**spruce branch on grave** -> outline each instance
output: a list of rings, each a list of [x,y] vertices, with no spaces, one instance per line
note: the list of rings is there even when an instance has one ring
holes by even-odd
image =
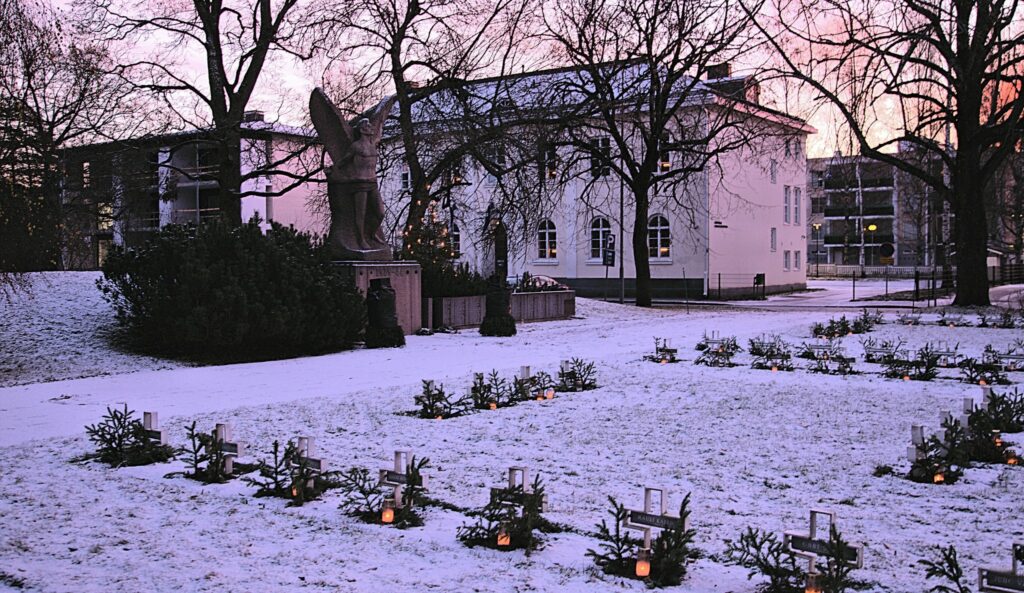
[[[993,360],[989,350],[986,350],[983,360],[979,361],[973,358],[965,358],[958,365],[964,382],[980,385],[1007,385],[1011,383],[1003,371],[1002,365],[997,359]]]
[[[634,577],[634,565],[637,552],[640,541],[624,530],[622,526],[628,516],[629,512],[624,505],[618,503],[614,497],[609,496],[608,500],[612,507],[610,513],[613,518],[613,523],[611,529],[604,518],[596,527],[598,531],[597,537],[599,550],[588,549],[586,555],[594,559],[595,564],[602,569],[603,573],[625,577]]]
[[[207,463],[201,472],[194,473],[191,477],[198,480],[208,483],[222,483],[227,481],[233,477],[225,472],[225,454],[221,446],[221,442],[218,437],[216,429],[208,433],[199,433],[197,437],[205,452],[206,451]]]
[[[920,325],[921,318],[921,314],[903,314],[898,316],[898,324],[903,325],[913,326]]]
[[[493,497],[479,513],[479,517],[476,523],[463,525],[458,528],[457,538],[469,547],[481,546],[506,551],[522,549],[529,555],[541,543],[533,531],[551,532],[558,531],[558,526],[547,521],[542,515],[546,495],[542,480],[537,475],[532,482],[530,492],[521,484],[508,489],[504,496]]]
[[[718,344],[712,347],[706,348],[695,361],[695,364],[713,367],[730,367],[735,366],[731,359],[743,349],[739,346],[735,337],[728,337],[720,340]]]
[[[851,331],[855,334],[867,333],[873,330],[875,325],[878,323],[879,316],[870,314],[866,308],[862,308],[862,312],[854,321],[851,327]]]
[[[339,487],[342,497],[342,501],[339,508],[345,513],[369,523],[379,523],[384,500],[387,495],[387,489],[380,485],[376,475],[372,474],[368,469],[355,467],[339,474]]]
[[[651,568],[650,575],[646,580],[648,586],[656,588],[679,585],[687,573],[687,565],[697,557],[697,551],[691,547],[696,534],[695,530],[687,528],[689,512],[690,493],[688,493],[681,503],[676,526],[662,530],[654,541],[651,548]]]
[[[770,341],[757,341],[751,340],[751,352],[753,355],[755,347],[760,354],[756,354],[751,366],[752,369],[779,371],[793,371],[791,347],[778,336],[774,336]]]
[[[568,369],[560,369],[558,375],[558,383],[557,390],[567,392],[577,392],[591,390],[597,388],[595,364],[578,358],[572,358],[569,362]]]
[[[748,580],[759,574],[769,580],[757,586],[758,593],[800,593],[804,591],[805,571],[799,567],[795,554],[787,550],[775,534],[748,527],[746,531],[742,533],[737,541],[726,540],[726,562],[749,569]]]
[[[425,419],[446,419],[462,415],[467,412],[471,404],[471,398],[455,396],[446,392],[443,385],[435,386],[434,381],[422,380],[422,392],[413,399],[419,407],[418,416]]]
[[[653,354],[644,355],[644,360],[661,364],[675,363],[678,362],[677,353],[677,349],[670,347],[668,338],[664,338],[654,337],[655,349]]]
[[[274,440],[270,463],[260,459],[257,464],[260,478],[243,477],[243,481],[249,485],[257,487],[256,497],[270,497],[291,498],[290,487],[292,481],[289,462],[296,453],[295,445],[292,441],[288,442],[282,452],[279,440]]]
[[[936,321],[936,325],[941,326],[945,326],[950,328],[961,327],[969,327],[972,325],[967,322],[962,315],[958,315],[950,314],[946,311],[941,311],[938,320]]]
[[[174,457],[176,452],[172,447],[165,445],[150,438],[142,422],[134,417],[134,411],[130,411],[125,403],[123,409],[109,408],[99,423],[85,426],[88,437],[98,447],[94,457],[114,467],[146,465],[168,461]]]
[[[954,546],[950,545],[946,548],[935,546],[938,558],[934,560],[922,559],[917,563],[925,567],[926,579],[944,579],[954,586],[942,584],[933,586],[928,593],[971,593],[971,589],[964,583],[965,576],[958,560],[957,552]]]
[[[963,474],[963,469],[969,463],[970,457],[967,442],[967,434],[959,421],[951,418],[944,421],[942,439],[933,434],[922,443],[915,446],[917,450],[917,460],[913,462],[907,477],[913,482],[933,484],[955,484]]]
[[[864,361],[868,363],[883,364],[887,364],[891,361],[899,359],[903,354],[903,340],[882,340],[871,337],[867,337],[859,340],[864,350]]]
[[[1016,325],[1013,311],[1009,310],[1003,310],[1000,314],[996,327],[1003,329],[1013,329]]]
[[[202,434],[196,431],[197,422],[193,421],[186,429],[186,437],[188,441],[187,447],[183,449],[186,467],[191,471],[186,472],[186,477],[199,476],[203,470],[203,465],[209,461],[209,455],[204,445],[204,441],[200,438]]]
[[[1004,433],[1015,433],[1024,432],[1024,394],[1015,388],[1012,394],[1005,391],[1001,395],[993,390],[990,394],[986,410],[991,418],[994,429]]]
[[[861,588],[860,583],[849,577],[855,567],[847,561],[852,550],[834,524],[830,525],[829,540],[826,547],[826,553],[824,557],[825,562],[816,562],[816,566],[820,576],[818,581],[821,585],[823,593],[844,593],[852,588]]]

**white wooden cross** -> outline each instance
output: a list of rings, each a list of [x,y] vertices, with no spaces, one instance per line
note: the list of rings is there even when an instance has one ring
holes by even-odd
[[[1024,572],[1020,571],[1024,563],[1024,543],[1015,543],[1012,548],[1013,552],[1012,566],[1010,571],[988,568],[978,568],[979,593],[1015,593],[1024,592]]]
[[[166,445],[167,441],[165,432],[159,429],[158,422],[158,416],[157,412],[143,412],[143,427],[147,438],[160,445]]]
[[[518,507],[523,507],[527,501],[528,497],[535,496],[529,478],[529,471],[527,467],[513,466],[508,469],[508,487],[493,487],[490,491],[491,500],[500,502]],[[540,512],[547,512],[547,497],[545,494],[538,504]]]
[[[911,425],[912,446],[908,447],[908,460],[913,463],[921,459],[924,455],[922,449],[925,442],[924,428],[920,425]]]
[[[809,531],[805,533],[784,531],[783,543],[784,549],[808,560],[810,568],[808,574],[815,574],[815,561],[818,556],[824,556],[828,554],[829,541],[818,537],[818,517],[827,517],[829,526],[832,527],[837,525],[837,518],[834,512],[815,509],[811,509]],[[863,545],[853,544],[848,544],[842,561],[847,564],[856,568],[863,568]]]
[[[309,469],[315,474],[320,474],[324,472],[326,465],[322,459],[314,457],[314,441],[313,437],[305,437],[301,436],[297,438],[297,443],[296,447],[298,456],[298,462]],[[311,478],[306,486],[313,487],[313,478]]]
[[[233,471],[233,462],[234,458],[244,455],[244,443],[233,441],[232,436],[232,428],[230,424],[224,423],[216,423],[215,435],[216,445],[224,455],[224,462],[223,470],[225,474],[231,474]]]
[[[666,503],[667,496],[666,491],[662,488],[644,487],[644,506],[642,511],[636,510],[628,510],[623,522],[623,527],[641,531],[643,535],[643,550],[649,551],[651,547],[651,541],[652,529],[672,529],[680,527],[680,517],[668,515]],[[685,530],[689,528],[688,523],[681,526]],[[655,493],[659,495],[655,506]]]
[[[427,489],[427,476],[420,474],[418,480],[411,482],[414,478],[410,475],[415,459],[411,451],[394,451],[394,470],[380,470],[379,477],[379,484],[394,487],[394,494],[395,508],[400,509],[405,505],[402,496],[405,485],[415,485]]]

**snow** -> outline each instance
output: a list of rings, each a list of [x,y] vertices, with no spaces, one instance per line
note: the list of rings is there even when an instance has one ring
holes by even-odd
[[[794,344],[809,340],[809,325],[844,312],[708,308],[643,310],[580,299],[578,320],[521,325],[515,338],[483,338],[474,332],[411,338],[403,349],[349,352],[292,360],[211,367],[158,368],[166,363],[110,352],[81,328],[102,326],[109,313],[84,313],[85,304],[60,308],[60,298],[43,294],[21,306],[48,309],[45,315],[19,309],[15,314],[45,330],[47,315],[57,327],[75,327],[66,344],[84,353],[33,371],[31,350],[24,349],[19,380],[0,389],[0,461],[8,485],[0,495],[0,574],[23,579],[27,591],[138,591],[642,591],[642,584],[603,576],[585,556],[595,524],[607,516],[609,494],[636,509],[645,485],[666,487],[673,511],[689,491],[698,547],[706,553],[677,591],[752,593],[758,581],[712,557],[749,525],[776,532],[806,529],[809,508],[835,510],[845,538],[868,545],[860,577],[873,583],[869,591],[922,591],[928,588],[917,559],[933,556],[930,546],[955,544],[970,580],[978,566],[1008,566],[1010,544],[1024,538],[1024,468],[972,467],[957,485],[938,487],[870,475],[879,464],[905,470],[911,423],[936,429],[941,409],[959,412],[963,396],[980,397],[980,390],[951,378],[924,384],[883,379],[876,365],[855,364],[865,375],[841,377],[750,370],[748,354],[739,354],[736,369],[710,369],[693,365],[693,346],[706,329],[737,336],[742,344],[763,332],[776,332]],[[92,463],[68,462],[92,449],[81,428],[121,401],[138,411],[157,410],[173,444],[181,444],[192,420],[204,429],[226,420],[258,456],[265,456],[274,440],[309,434],[331,467],[387,467],[394,449],[409,449],[428,458],[432,496],[465,507],[480,507],[511,465],[526,465],[543,476],[552,506],[547,517],[576,531],[545,537],[545,546],[530,556],[462,547],[454,530],[471,519],[452,511],[427,509],[425,527],[403,531],[361,523],[340,513],[334,492],[299,509],[251,496],[252,489],[239,482],[211,487],[163,475],[182,468],[180,463],[116,470]],[[523,364],[551,373],[571,355],[597,362],[599,389],[448,420],[423,420],[405,415],[422,379],[434,379],[450,389],[467,389],[474,371],[497,369],[509,377]],[[960,342],[961,352],[976,356],[988,342],[1002,349],[1024,334],[1019,330],[881,325],[872,337],[901,337],[912,348],[937,340]],[[656,336],[671,338],[685,361],[667,366],[643,362]],[[74,275],[53,292],[71,292],[86,300],[87,275]],[[43,334],[35,343],[52,357],[59,354]],[[849,354],[862,355],[855,337],[844,339]],[[43,382],[103,370],[110,374]],[[1024,446],[1024,434],[1007,438]]]
[[[94,282],[102,276],[99,272],[62,272],[29,274],[30,290],[17,292],[7,301],[0,295],[0,387],[97,375],[123,373],[141,369],[179,368],[181,363],[121,352],[111,348],[103,336],[103,331],[115,322],[113,309],[103,299]]]

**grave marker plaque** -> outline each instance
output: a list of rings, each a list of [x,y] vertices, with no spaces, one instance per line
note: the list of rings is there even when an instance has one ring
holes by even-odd
[[[1024,573],[1021,573],[1021,567],[1024,563],[1024,544],[1018,543],[1012,546],[1013,557],[1010,571],[988,568],[980,568],[978,573],[979,593],[1015,593],[1024,592]]]
[[[412,485],[426,489],[426,476],[420,475],[418,477],[414,476],[412,470],[415,459],[411,451],[394,451],[394,470],[381,469],[379,473],[379,484],[394,487],[394,508],[401,509],[404,505],[402,494],[405,486]]]
[[[234,458],[244,455],[244,443],[233,441],[232,428],[230,424],[226,423],[217,423],[215,431],[216,444],[224,455],[224,464],[223,469],[225,473],[230,475],[233,471],[233,462]]]
[[[811,567],[810,573],[814,573],[814,563],[818,556],[824,556],[828,554],[829,540],[818,538],[818,517],[827,517],[830,527],[835,526],[837,522],[835,512],[812,509],[810,513],[810,524],[808,533],[784,532],[783,543],[784,549],[807,559]],[[841,561],[855,568],[861,568],[863,564],[863,545],[849,544]]]

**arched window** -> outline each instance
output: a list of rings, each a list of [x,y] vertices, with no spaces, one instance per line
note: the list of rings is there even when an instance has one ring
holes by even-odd
[[[557,255],[557,242],[556,229],[554,223],[547,219],[543,219],[538,226],[538,259],[556,259]]]
[[[606,249],[608,237],[611,233],[611,224],[606,218],[598,217],[591,222],[590,241],[590,259],[602,259],[605,247]]]
[[[670,229],[668,220],[664,217],[660,215],[655,215],[650,218],[648,224],[648,246],[650,259],[664,259],[671,257],[671,248]]]
[[[453,221],[451,224],[450,236],[451,250],[455,258],[461,257],[461,233],[458,225]]]

